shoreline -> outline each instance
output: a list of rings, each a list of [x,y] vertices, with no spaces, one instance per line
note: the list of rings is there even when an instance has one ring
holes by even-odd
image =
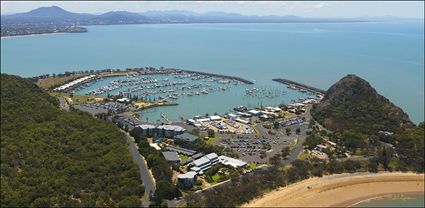
[[[365,201],[392,195],[424,194],[424,174],[393,172],[382,172],[380,173],[362,173],[329,175],[321,178],[310,178],[267,193],[261,197],[254,199],[249,202],[242,205],[242,207],[283,207],[281,206],[298,207],[323,206],[350,207]]]
[[[1,39],[16,38],[23,37],[36,36],[51,35],[58,35],[69,34],[64,32],[59,32],[57,33],[47,33],[33,34],[23,35],[7,36],[2,36]]]
[[[402,193],[384,194],[366,198],[360,198],[355,201],[357,202],[351,203],[347,202],[347,203],[339,205],[335,205],[337,206],[354,207],[359,204],[366,202],[373,201],[371,200],[376,200],[388,198],[408,198],[414,196],[423,196],[424,192],[404,192],[406,193]]]

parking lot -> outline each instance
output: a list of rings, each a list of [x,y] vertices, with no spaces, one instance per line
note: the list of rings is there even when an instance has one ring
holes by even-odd
[[[82,111],[88,112],[93,115],[95,115],[101,113],[108,113],[115,114],[127,111],[131,111],[136,109],[132,106],[133,105],[114,102],[104,102],[106,103],[102,103],[84,104],[74,105],[74,109],[75,108]]]
[[[246,162],[267,163],[269,162],[269,158],[280,152],[285,147],[294,146],[297,142],[297,138],[303,141],[306,136],[306,131],[308,131],[308,123],[299,118],[293,118],[279,121],[279,128],[275,129],[273,127],[273,122],[267,121],[260,122],[254,125],[256,133],[243,135],[228,135],[226,134],[220,135],[221,139],[215,143],[225,147],[230,148],[239,155],[239,158]],[[289,137],[286,133],[287,128],[291,129]],[[299,134],[296,134],[296,129],[299,128],[300,130]],[[261,158],[262,152],[265,152],[265,157]],[[263,126],[272,126],[272,128],[266,128]]]

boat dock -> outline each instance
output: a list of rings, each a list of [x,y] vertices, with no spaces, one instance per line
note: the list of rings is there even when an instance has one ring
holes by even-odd
[[[293,81],[286,79],[280,78],[276,78],[271,80],[288,85],[288,87],[294,89],[298,89],[301,91],[306,91],[321,95],[324,95],[326,91],[310,86]]]

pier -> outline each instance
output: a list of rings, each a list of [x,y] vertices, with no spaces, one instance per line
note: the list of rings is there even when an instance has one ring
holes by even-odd
[[[289,86],[293,86],[298,89],[302,90],[306,90],[306,91],[321,95],[324,95],[326,91],[310,86],[300,83],[286,79],[280,78],[276,78],[271,80],[273,80],[273,81],[285,84]]]

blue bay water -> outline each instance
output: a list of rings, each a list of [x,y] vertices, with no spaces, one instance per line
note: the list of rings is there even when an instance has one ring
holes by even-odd
[[[173,67],[231,75],[235,75],[252,80],[257,80],[258,84],[277,85],[271,82],[272,78],[280,77],[289,79],[325,89],[347,74],[356,74],[369,81],[378,91],[404,110],[415,122],[424,121],[424,31],[423,22],[389,22],[385,23],[319,23],[281,24],[200,24],[88,26],[89,33],[21,37],[1,39],[1,71],[22,76],[33,76],[46,73],[60,73],[65,71],[153,66]],[[219,105],[227,100],[209,100],[195,105],[212,104]],[[165,111],[174,111],[171,107]]]

